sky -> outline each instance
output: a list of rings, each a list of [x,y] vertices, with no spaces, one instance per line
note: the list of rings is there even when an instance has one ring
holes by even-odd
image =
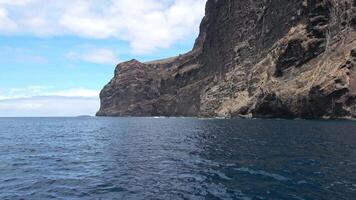
[[[112,78],[116,64],[134,58],[143,62],[177,55],[188,51],[192,48],[194,41],[198,34],[200,22],[204,14],[206,0],[60,0],[0,0],[0,117],[28,117],[94,115],[100,106],[99,93],[103,86]]]

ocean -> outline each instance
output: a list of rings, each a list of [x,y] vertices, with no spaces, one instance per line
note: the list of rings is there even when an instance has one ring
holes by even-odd
[[[39,200],[43,199],[84,200],[108,200],[121,199],[129,200],[208,199],[260,200],[266,199],[310,200],[319,199],[336,200],[356,198],[356,121],[325,121],[238,119],[152,118],[79,118],[0,118],[0,200]]]

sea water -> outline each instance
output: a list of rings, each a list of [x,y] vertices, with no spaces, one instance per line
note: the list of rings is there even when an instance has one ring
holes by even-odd
[[[30,199],[37,200],[44,199],[83,200],[100,199],[106,200],[117,199],[129,199],[138,200],[163,199],[274,199],[308,200],[317,199],[356,199],[356,121],[303,121],[281,120],[250,120],[246,119],[234,120],[218,119],[206,120],[190,118],[0,118],[0,200]]]

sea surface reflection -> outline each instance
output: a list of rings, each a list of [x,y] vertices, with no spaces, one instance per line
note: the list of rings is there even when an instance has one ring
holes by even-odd
[[[141,199],[287,199],[354,199],[356,195],[356,122],[348,121],[300,121],[278,120],[207,120],[188,118],[0,118],[0,199],[14,200],[19,199]]]

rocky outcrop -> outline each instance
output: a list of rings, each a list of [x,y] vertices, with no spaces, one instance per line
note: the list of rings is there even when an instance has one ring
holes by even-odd
[[[145,63],[134,60],[119,64],[116,69],[114,78],[104,88],[101,93],[101,107],[97,116],[188,116],[211,117],[237,117],[241,116],[256,117],[311,118],[347,118],[356,117],[356,2],[352,0],[236,0],[207,0],[206,13],[200,27],[200,33],[192,51],[173,58]]]

